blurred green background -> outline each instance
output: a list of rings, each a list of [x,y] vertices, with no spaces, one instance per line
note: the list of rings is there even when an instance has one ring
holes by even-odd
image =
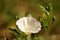
[[[9,27],[16,28],[13,26],[17,26],[15,24],[16,19],[15,18],[16,16],[21,17],[23,17],[28,10],[30,14],[31,13],[36,19],[39,15],[41,16],[43,12],[42,11],[39,7],[39,5],[44,5],[42,6],[46,7],[50,1],[51,2],[53,3],[53,12],[51,12],[55,15],[56,19],[54,23],[55,24],[51,24],[51,28],[52,26],[51,30],[50,30],[44,34],[44,36],[46,39],[47,40],[60,40],[59,36],[60,38],[60,0],[0,0],[0,40],[3,40],[4,36],[8,37],[10,39],[8,40],[12,40],[13,37],[9,34],[9,31],[8,29]],[[47,36],[46,37],[46,35],[47,35]],[[43,40],[43,39],[42,38],[42,40]]]

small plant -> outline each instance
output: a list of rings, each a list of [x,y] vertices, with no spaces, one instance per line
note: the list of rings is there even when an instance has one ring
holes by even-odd
[[[50,23],[53,23],[55,21],[55,17],[52,13],[52,3],[49,3],[49,4],[46,8],[40,5],[40,7],[42,10],[44,12],[42,17],[39,16],[38,18],[38,22],[37,19],[33,18],[33,16],[30,16],[32,15],[27,12],[25,15],[26,16],[22,18],[18,18],[16,15],[16,19],[18,19],[16,22],[17,27],[16,25],[17,29],[14,29],[10,28],[8,29],[12,31],[12,33],[9,33],[14,36],[16,40],[42,40],[44,39],[40,39],[38,34],[41,33],[42,28],[45,32],[46,31],[50,28],[52,27],[49,27]]]

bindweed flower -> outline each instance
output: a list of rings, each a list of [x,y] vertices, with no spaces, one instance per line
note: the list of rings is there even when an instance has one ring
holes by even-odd
[[[21,31],[27,34],[32,33],[38,33],[41,29],[41,23],[34,18],[32,17],[22,17],[24,18],[19,18],[21,19],[17,20],[16,24]]]

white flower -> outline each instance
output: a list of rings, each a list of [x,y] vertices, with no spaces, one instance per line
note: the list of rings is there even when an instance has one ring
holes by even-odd
[[[37,33],[41,30],[41,26],[40,22],[35,19],[36,18],[30,17],[22,17],[24,18],[20,18],[16,23],[16,24],[21,31],[27,33],[25,32],[30,33]]]

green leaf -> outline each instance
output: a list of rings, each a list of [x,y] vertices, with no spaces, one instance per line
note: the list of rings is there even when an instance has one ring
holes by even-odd
[[[29,12],[27,12],[26,14],[25,12],[25,17],[29,15]]]
[[[16,34],[14,33],[9,33],[18,40],[19,40]]]
[[[45,8],[45,6],[44,8],[41,4],[40,7],[45,14],[48,15],[49,15],[49,13]]]
[[[52,12],[52,8],[53,10],[52,6],[53,6],[51,2],[50,2],[46,9],[48,12]]]
[[[52,24],[53,24],[56,18],[54,15],[52,18]]]
[[[16,38],[18,40],[26,40],[27,34],[26,36],[23,32],[19,31],[15,30],[17,29],[8,28],[13,32],[9,33]]]
[[[15,29],[9,28],[9,30],[13,31],[20,35],[20,33]]]
[[[42,24],[45,31],[46,30],[49,28],[49,24],[47,20],[44,20]]]
[[[32,16],[28,11],[26,14],[25,12],[25,17],[32,17]]]
[[[40,6],[40,7],[44,13],[48,16],[49,16],[52,11],[53,8],[51,7],[53,6],[51,2],[50,2],[48,6],[46,8],[41,5]]]
[[[19,18],[20,17],[16,16],[15,19],[18,20]]]

